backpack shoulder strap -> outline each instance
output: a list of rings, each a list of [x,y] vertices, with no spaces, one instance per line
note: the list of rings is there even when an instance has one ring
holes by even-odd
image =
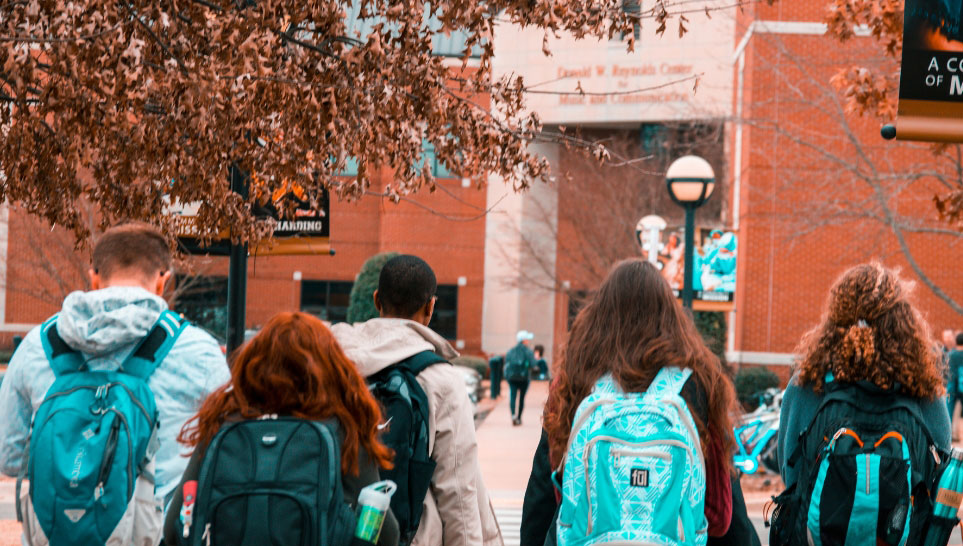
[[[68,345],[59,334],[57,327],[58,314],[50,318],[41,325],[41,341],[44,352],[56,377],[69,373],[79,372],[86,369],[86,363],[81,353]]]
[[[672,394],[681,396],[682,390],[692,373],[692,369],[667,366],[661,369],[651,383],[646,392],[656,394]]]
[[[146,380],[167,355],[180,335],[190,323],[186,320],[182,319],[174,312],[167,310],[161,314],[148,334],[130,356],[126,359],[121,368],[124,373]]]
[[[404,369],[416,376],[422,371],[432,365],[442,363],[448,363],[448,361],[434,352],[429,350],[425,350],[409,357],[394,365]]]

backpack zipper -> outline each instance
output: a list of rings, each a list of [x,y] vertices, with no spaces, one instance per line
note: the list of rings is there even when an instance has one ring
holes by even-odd
[[[211,523],[207,522],[205,526],[201,539],[206,546],[210,546],[210,533]]]
[[[109,434],[107,439],[105,451],[98,473],[97,484],[94,491],[94,499],[98,500],[104,495],[104,486],[116,455],[120,423],[120,419],[115,419],[111,425]]]
[[[671,460],[671,456],[666,453],[655,451],[645,451],[622,449],[614,449],[609,451],[614,457],[615,465],[619,467],[622,457],[651,457],[666,460]]]
[[[94,390],[97,394],[102,387],[108,389],[114,386],[121,386],[127,393],[129,398],[141,411],[150,424],[155,422],[149,415],[146,409],[143,405],[136,397],[128,386],[119,382],[112,382],[96,386],[89,385],[72,387],[70,389],[52,394],[44,399],[43,403],[53,399],[73,393],[80,390]]]

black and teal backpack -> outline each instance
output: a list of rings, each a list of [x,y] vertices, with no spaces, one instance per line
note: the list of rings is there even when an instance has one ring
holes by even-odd
[[[367,378],[369,388],[381,405],[386,423],[379,440],[394,451],[393,469],[381,471],[381,477],[395,482],[398,488],[391,500],[391,509],[398,521],[402,546],[409,544],[417,531],[422,516],[424,500],[428,492],[436,465],[429,455],[429,403],[426,394],[416,379],[418,374],[431,365],[448,362],[432,351],[422,351]]]
[[[517,345],[508,351],[505,357],[504,378],[509,381],[517,381],[528,380],[530,377],[530,365],[531,363],[527,357],[527,348],[522,345]]]
[[[939,470],[947,455],[939,452],[920,413],[918,402],[891,390],[884,390],[868,382],[846,383],[831,381],[826,383],[826,393],[811,423],[800,435],[797,447],[787,462],[796,469],[797,482],[776,498],[771,521],[770,540],[773,545],[851,546],[862,545],[910,546],[922,543],[932,512],[933,495]]]
[[[158,415],[153,395],[147,383],[150,376],[167,354],[187,324],[173,312],[165,311],[145,338],[116,371],[91,371],[81,354],[66,344],[57,332],[57,316],[52,317],[41,326],[42,345],[56,378],[34,416],[23,469],[17,483],[17,512],[28,545],[82,544],[87,545],[156,543],[161,534],[161,506],[155,499],[153,468],[157,442]],[[29,478],[29,490],[21,496],[21,481]]]

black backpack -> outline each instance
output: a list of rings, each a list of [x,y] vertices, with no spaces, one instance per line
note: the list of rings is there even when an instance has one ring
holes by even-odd
[[[530,372],[528,359],[527,360],[524,346],[516,346],[509,350],[505,357],[505,362],[504,375],[506,380],[511,381],[519,381],[529,379]]]
[[[353,508],[343,497],[341,466],[341,438],[336,421],[317,422],[294,418],[273,417],[225,424],[214,437],[205,455],[199,475],[194,515],[187,543],[194,546],[209,545],[289,546],[326,544],[335,545],[351,545],[356,518]]]
[[[430,365],[448,362],[431,351],[423,351],[368,377],[368,386],[381,405],[387,425],[380,438],[383,443],[394,451],[393,469],[380,471],[382,479],[389,479],[397,483],[397,490],[391,499],[391,509],[399,524],[401,544],[409,544],[417,531],[423,511],[423,503],[429,489],[436,464],[429,456],[429,433],[428,428],[429,406],[426,394],[416,379],[417,375]]]
[[[797,446],[787,462],[797,470],[797,481],[773,501],[775,505],[771,521],[770,540],[773,545],[790,546],[816,544],[835,546],[854,544],[878,544],[909,546],[921,544],[930,520],[937,475],[948,454],[939,452],[919,411],[918,402],[889,390],[884,390],[868,382],[850,383],[828,382],[826,393],[811,423],[800,435]]]

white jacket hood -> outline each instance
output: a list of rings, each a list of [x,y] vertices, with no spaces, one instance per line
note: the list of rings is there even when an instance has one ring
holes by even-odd
[[[140,287],[117,286],[87,292],[77,291],[67,295],[57,322],[58,333],[69,346],[93,358],[108,356],[142,339],[151,329],[161,313],[168,308],[166,301]],[[125,355],[116,355],[117,366]]]
[[[375,318],[362,323],[352,324],[340,323],[330,326],[333,334],[348,357],[355,362],[360,373],[365,377],[372,375],[389,366],[425,350],[433,351],[445,359],[450,360],[460,355],[444,338],[423,324],[411,320],[390,318]]]

